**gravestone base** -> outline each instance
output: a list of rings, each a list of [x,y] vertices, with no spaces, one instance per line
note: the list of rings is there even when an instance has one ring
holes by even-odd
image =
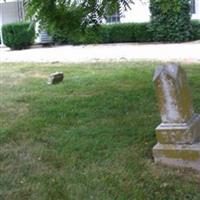
[[[185,123],[171,123],[165,124],[167,123],[161,123],[156,129],[156,135],[158,143],[163,144],[192,144],[200,142],[200,115],[198,114],[194,114],[190,120],[189,120]]]
[[[160,163],[171,166],[181,167],[190,168],[200,171],[200,143],[192,144],[161,144],[159,143],[154,146],[153,151],[154,160],[156,163]]]

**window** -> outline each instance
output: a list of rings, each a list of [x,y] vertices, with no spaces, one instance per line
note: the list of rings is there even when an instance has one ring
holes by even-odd
[[[106,23],[119,23],[120,21],[120,17],[119,13],[117,13],[111,16],[108,16],[106,19]]]
[[[191,13],[194,14],[196,13],[195,0],[191,0]]]

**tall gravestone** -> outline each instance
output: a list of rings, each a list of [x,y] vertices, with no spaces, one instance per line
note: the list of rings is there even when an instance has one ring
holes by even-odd
[[[157,67],[153,79],[158,99],[161,118],[162,123],[156,128],[156,136],[158,142],[153,149],[153,153],[154,159],[156,163],[161,163],[169,165],[192,168],[200,171],[200,115],[194,113],[189,87],[188,87],[186,74],[184,70],[179,66],[175,64],[168,64],[166,65]]]

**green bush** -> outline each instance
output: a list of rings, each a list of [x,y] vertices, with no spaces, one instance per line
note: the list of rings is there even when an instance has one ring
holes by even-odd
[[[151,28],[153,35],[153,37],[154,41],[171,42],[180,42],[187,41],[191,39],[191,23],[190,4],[190,0],[150,0],[151,22]]]
[[[79,44],[87,44],[108,43],[113,43],[134,42],[148,42],[152,41],[152,34],[150,31],[149,27],[149,23],[123,23],[121,24],[102,25],[95,27],[90,27],[86,29],[84,33],[79,33],[68,35],[68,36],[60,34],[54,34],[54,38],[56,42],[62,43]]]
[[[149,28],[149,23],[121,23],[123,24],[104,25],[101,26],[100,36],[102,37],[102,41],[105,43],[109,43],[126,42],[148,42],[152,41],[152,34]]]
[[[16,23],[13,23],[5,25],[2,26],[3,40],[5,45],[11,48],[12,49],[23,49],[28,47],[33,44],[35,36],[35,31],[34,26],[29,23],[25,22],[20,22]]]
[[[170,28],[166,30],[163,25],[160,27],[158,32],[155,31],[155,23],[141,23],[132,23],[110,24],[106,24],[95,27],[90,27],[85,30],[82,34],[81,32],[72,34],[67,36],[62,34],[62,33],[55,35],[54,36],[55,41],[61,43],[76,44],[89,44],[108,43],[112,43],[135,42],[153,42],[151,41],[160,42],[177,42],[200,39],[200,21],[192,21],[191,26],[189,26],[189,31],[182,33],[180,33],[180,27],[176,27],[177,32]]]
[[[60,44],[67,44],[68,42],[68,37],[65,37],[67,36],[57,31],[52,32],[54,33],[49,33],[49,35],[51,35],[53,39],[54,42]]]
[[[134,26],[133,24],[126,23],[128,24],[118,24],[106,25],[102,26],[101,35],[103,41],[106,42],[112,43],[127,42],[132,42],[134,39],[134,34],[133,30]]]
[[[192,40],[200,40],[200,21],[196,20],[192,20]]]
[[[102,41],[98,33],[99,29],[98,27],[88,27],[86,30],[82,31],[77,31],[73,33],[68,34],[68,35],[55,31],[52,35],[54,42],[60,44],[72,44],[76,45],[83,44],[93,44],[102,43]]]
[[[150,27],[150,23],[135,23],[134,26],[134,31],[133,29],[134,35],[134,42],[151,42],[153,40],[152,36],[153,38],[152,33]]]
[[[102,43],[102,40],[99,34],[99,27],[88,27],[84,32],[80,32],[82,31],[72,34],[71,33],[68,37],[68,43],[77,45],[82,44],[95,44]]]
[[[110,40],[111,27],[113,26],[109,25],[103,24],[105,25],[100,25],[98,29],[97,34],[100,38],[101,39],[101,43],[108,43],[112,42]]]

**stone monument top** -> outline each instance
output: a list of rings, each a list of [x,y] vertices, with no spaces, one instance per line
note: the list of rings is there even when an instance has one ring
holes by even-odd
[[[169,64],[162,66],[160,66],[156,69],[153,80],[154,81],[157,94],[159,102],[160,114],[161,112],[161,118],[163,123],[185,123],[191,118],[194,113],[192,103],[191,97],[189,89],[187,82],[187,77],[185,71],[178,65],[171,63],[173,64]]]
[[[154,75],[153,81],[154,81],[163,73],[169,74],[167,75],[174,79],[177,79],[178,73],[180,69],[181,71],[181,68],[179,67],[180,66],[173,63],[170,63],[170,64],[163,66],[159,65],[156,69]]]

